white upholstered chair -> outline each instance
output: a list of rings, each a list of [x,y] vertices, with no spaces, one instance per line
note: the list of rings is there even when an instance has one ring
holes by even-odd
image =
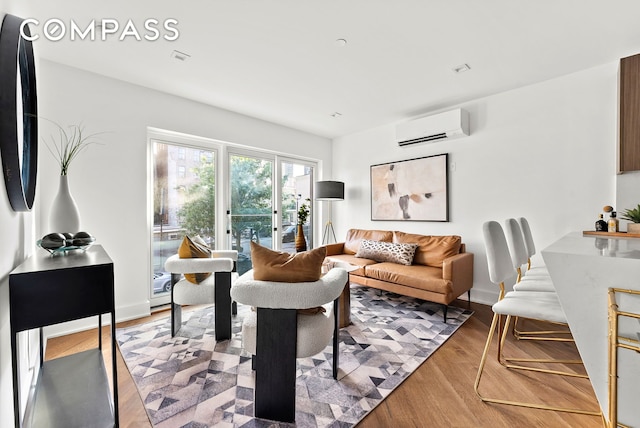
[[[533,237],[530,226],[528,220],[524,217],[519,217],[518,220],[524,239],[526,251],[528,256],[527,265],[527,271],[534,272],[536,271],[548,274],[548,271],[545,265],[541,263],[536,266],[532,266],[531,258],[536,254],[536,249]]]
[[[535,270],[532,274],[529,269],[523,275],[522,266],[528,263],[528,255],[525,245],[524,237],[519,222],[512,218],[505,221],[505,228],[509,251],[513,266],[517,273],[517,282],[513,286],[513,291],[537,291],[555,293],[556,291],[555,287],[548,272]],[[523,331],[519,328],[520,318],[515,316],[513,330],[515,337],[519,339],[526,338],[534,338],[541,341],[546,336],[561,334],[571,334],[567,328],[559,330],[535,330]]]
[[[237,256],[237,250],[223,250],[221,251],[212,251],[212,258],[181,258],[176,254],[168,258],[165,263],[165,270],[171,273],[171,331],[172,337],[176,335],[182,324],[182,305],[215,304],[215,337],[218,341],[231,339],[231,313],[235,311],[235,304],[231,303],[230,290],[233,279],[237,278],[236,268]],[[187,281],[182,275],[187,273],[213,273],[198,285]]]
[[[480,385],[482,376],[492,340],[501,317],[506,317],[498,342],[498,360],[506,368],[577,377],[586,377],[585,375],[563,371],[551,370],[537,366],[528,366],[529,363],[582,363],[578,360],[572,361],[562,360],[505,358],[503,351],[510,323],[512,317],[520,317],[557,323],[566,323],[566,318],[556,294],[552,292],[536,291],[513,291],[505,294],[505,281],[513,277],[513,266],[504,232],[500,224],[494,221],[488,221],[483,226],[483,232],[487,256],[490,280],[500,287],[499,301],[492,306],[494,314],[474,385],[475,392],[482,401],[499,404],[558,411],[595,415],[600,415],[599,411],[565,408],[539,403],[522,402],[483,396],[480,392]],[[567,341],[562,338],[552,338],[547,340]]]
[[[542,291],[555,292],[555,288],[548,272],[537,270],[526,270],[523,274],[522,265],[528,265],[529,261],[529,256],[527,250],[523,233],[519,223],[515,219],[511,218],[505,221],[505,228],[509,251],[511,258],[513,267],[517,273],[517,279],[513,289],[519,291]]]
[[[286,283],[254,280],[252,271],[243,274],[234,284],[231,290],[231,297],[239,303],[249,305],[256,309],[243,319],[242,332],[243,348],[254,356],[255,382],[255,402],[254,413],[256,417],[292,423],[295,419],[295,399],[296,359],[312,356],[322,351],[333,340],[333,377],[337,379],[338,361],[338,300],[348,280],[348,273],[343,269],[335,268],[330,270],[316,282]],[[310,315],[298,313],[298,309],[314,308],[325,305],[326,311]]]

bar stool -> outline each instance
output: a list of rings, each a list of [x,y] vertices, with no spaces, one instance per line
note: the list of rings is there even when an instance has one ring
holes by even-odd
[[[524,217],[520,217],[518,221],[524,237],[525,247],[528,255],[527,266],[527,271],[537,271],[542,272],[548,274],[547,267],[543,264],[536,266],[532,266],[531,259],[536,253],[536,249],[531,230],[528,220]]]
[[[608,426],[611,428],[615,428],[619,426],[626,427],[617,421],[618,405],[618,355],[619,349],[631,350],[640,353],[640,325],[636,326],[637,331],[631,332],[626,328],[624,333],[620,331],[620,317],[630,318],[640,321],[640,313],[620,310],[616,295],[630,295],[640,297],[640,291],[636,290],[613,288],[608,288],[608,319],[609,327],[608,332],[609,342],[608,365],[609,369],[608,410],[609,417]],[[637,337],[630,337],[634,332]],[[638,362],[640,365],[640,358]]]
[[[523,232],[518,222],[514,218],[510,218],[505,221],[505,227],[509,250],[513,265],[517,273],[517,283],[513,286],[514,290],[523,291],[542,291],[555,292],[555,288],[550,276],[546,270],[543,271],[535,270],[534,271],[527,269],[524,274],[521,267],[526,264],[529,265],[530,260],[526,246]]]
[[[560,407],[539,403],[523,402],[483,396],[480,392],[480,384],[490,346],[501,316],[507,316],[498,341],[498,361],[506,368],[532,371],[549,374],[586,378],[586,375],[523,365],[523,363],[582,363],[578,360],[528,359],[508,358],[503,356],[503,350],[510,323],[512,317],[520,317],[558,323],[566,323],[566,318],[555,293],[541,292],[513,291],[505,294],[504,282],[512,276],[513,272],[512,262],[504,233],[500,224],[494,221],[488,221],[483,226],[483,231],[489,271],[490,280],[500,287],[499,301],[492,306],[494,314],[474,385],[475,392],[482,401],[491,403],[573,413],[601,416],[601,412],[579,409]],[[563,341],[567,339],[560,339],[548,338],[552,341]]]

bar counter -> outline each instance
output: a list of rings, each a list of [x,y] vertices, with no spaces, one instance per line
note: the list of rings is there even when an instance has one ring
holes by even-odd
[[[608,419],[608,287],[640,290],[640,238],[584,236],[582,232],[572,232],[559,239],[541,252],[556,289],[578,349],[604,416]],[[627,425],[640,427],[640,353],[621,349],[618,361],[618,421]],[[640,299],[625,295],[623,302],[626,310],[640,313]],[[633,335],[640,331],[640,325],[627,318],[623,327]]]

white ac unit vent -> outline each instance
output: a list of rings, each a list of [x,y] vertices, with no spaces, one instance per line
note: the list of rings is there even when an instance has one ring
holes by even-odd
[[[412,120],[408,122],[401,123],[396,126],[396,138],[398,145],[402,147],[416,144],[460,137],[469,135],[469,113],[462,109],[456,109],[450,111],[437,114]]]

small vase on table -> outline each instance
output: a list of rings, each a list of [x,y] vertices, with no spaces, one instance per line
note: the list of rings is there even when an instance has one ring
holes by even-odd
[[[70,192],[68,180],[68,175],[60,175],[59,188],[58,192],[53,201],[51,208],[49,222],[49,228],[51,232],[64,233],[69,233],[73,234],[79,231],[80,218],[78,209],[74,199]]]

